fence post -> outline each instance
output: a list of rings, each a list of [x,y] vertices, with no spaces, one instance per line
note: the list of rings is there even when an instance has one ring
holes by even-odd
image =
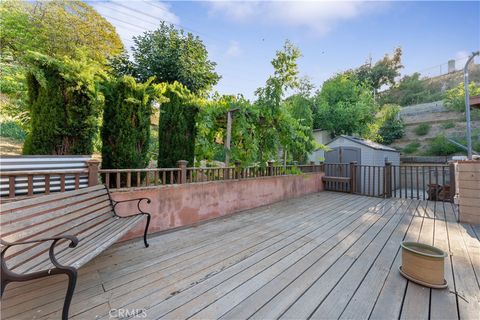
[[[180,170],[179,175],[180,175],[179,179],[179,183],[181,184],[185,184],[187,181],[187,167],[188,161],[184,160],[178,160],[177,163],[177,165]]]
[[[455,170],[456,170],[456,162],[454,161],[449,161],[449,171],[450,197],[449,201],[453,203],[457,192],[456,187],[456,178],[457,178]]]
[[[99,173],[99,169],[100,161],[95,159],[93,159],[86,161],[86,162],[88,169],[88,185],[89,187],[93,186],[98,185],[99,179],[98,175]]]
[[[268,174],[269,176],[273,176],[274,174],[274,161],[272,160],[270,160],[266,163],[268,163]]]
[[[391,178],[392,174],[392,163],[390,162],[385,162],[384,171],[384,185],[385,197],[387,198],[391,198],[392,196],[392,183]]]
[[[234,178],[236,179],[240,179],[241,177],[240,178],[241,168],[241,161],[237,160],[236,162],[235,160],[235,167]]]
[[[350,162],[350,193],[355,193],[356,191],[356,185],[357,181],[356,176],[356,168],[357,162],[353,161],[355,162]]]

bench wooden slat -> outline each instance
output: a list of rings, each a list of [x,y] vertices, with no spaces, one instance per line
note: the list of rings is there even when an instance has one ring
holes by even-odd
[[[94,236],[90,235],[79,242],[78,246],[73,249],[68,247],[67,243],[63,244],[61,249],[56,251],[56,256],[60,263],[77,268],[81,267],[86,263],[91,260],[113,244],[126,234],[131,228],[145,217],[140,216],[119,219],[114,222],[105,222],[98,225]],[[45,260],[46,255],[42,255],[35,259],[14,269],[17,272],[34,272],[39,270],[43,270],[54,267],[53,266],[47,256]]]
[[[341,177],[327,176],[323,176],[322,179],[323,181],[330,182],[349,182],[351,179],[348,177]]]
[[[22,230],[28,227],[31,232],[35,232],[36,228],[33,226],[43,223],[50,222],[54,219],[64,216],[81,209],[87,208],[96,204],[100,202],[105,202],[109,201],[108,195],[104,195],[97,198],[90,199],[87,201],[83,202],[73,205],[65,207],[59,210],[54,211],[39,215],[34,216],[30,218],[12,222],[8,224],[1,226],[2,230],[2,233],[7,234],[18,231]]]
[[[100,202],[72,213],[64,215],[50,222],[37,224],[34,235],[31,230],[22,230],[6,236],[2,237],[6,242],[25,241],[33,239],[43,238],[61,234],[64,230],[68,230],[76,225],[81,224],[91,219],[91,215],[97,215],[101,213],[103,214],[105,209],[111,213],[111,209],[109,201],[103,201],[105,202]]]
[[[40,215],[43,213],[48,213],[57,210],[66,206],[70,206],[77,203],[98,197],[103,195],[107,195],[107,190],[103,189],[104,190],[97,190],[73,197],[61,199],[46,203],[44,202],[34,205],[30,205],[19,210],[14,211],[12,210],[6,210],[2,204],[0,222],[3,225],[34,215]],[[29,199],[18,201],[19,202],[27,201],[31,199]]]
[[[12,268],[16,268],[22,264],[29,264],[31,260],[35,259],[40,255],[48,255],[48,251],[51,244],[51,242],[43,242],[24,248],[19,248],[24,246],[18,246],[19,249],[15,248],[8,249],[7,265]],[[67,234],[76,235],[80,241],[84,238],[82,234],[85,234],[87,230],[94,227],[99,224],[104,223],[108,223],[111,218],[106,215],[100,215],[83,224],[74,227],[67,231]],[[57,243],[57,247],[64,248],[68,247],[68,243],[65,241]]]
[[[36,239],[45,238],[57,236],[65,234],[71,234],[78,235],[79,228],[86,229],[84,228],[90,227],[101,221],[109,219],[113,214],[110,207],[101,207],[95,211],[82,217],[82,223],[77,223],[76,219],[65,224],[62,224],[41,234],[36,235],[31,238]],[[41,251],[47,251],[51,243],[37,243],[32,245],[16,246],[9,249],[6,257],[9,259],[14,259],[13,256],[21,255],[16,259],[24,260]],[[25,251],[36,249],[29,253]],[[37,249],[43,246],[43,250]],[[29,238],[25,240],[31,239]]]
[[[5,212],[15,210],[26,207],[30,206],[62,199],[82,195],[80,194],[89,193],[98,190],[106,189],[105,185],[99,185],[90,187],[77,190],[69,191],[61,193],[57,193],[49,195],[40,196],[19,201],[11,202],[3,204],[1,209],[2,213]]]

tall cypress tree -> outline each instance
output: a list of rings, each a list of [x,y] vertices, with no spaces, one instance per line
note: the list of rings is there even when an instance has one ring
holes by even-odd
[[[29,97],[29,106],[31,117],[31,130],[25,141],[23,150],[23,154],[54,155],[89,154],[93,152],[95,134],[98,132],[99,123],[98,119],[103,102],[103,96],[98,92],[95,80],[99,70],[93,61],[79,59],[74,61],[68,58],[58,59],[37,53],[30,53],[27,59],[29,66],[29,71],[27,75],[27,81]]]
[[[125,76],[120,78],[111,80],[105,83],[103,89],[105,100],[105,106],[103,116],[103,125],[101,134],[102,138],[102,168],[145,168],[148,164],[148,148],[150,136],[150,118],[152,114],[152,108],[151,104],[154,89],[151,85],[153,78],[142,84],[138,83],[131,76]]]
[[[159,131],[159,144],[158,167],[176,167],[177,160],[186,160],[193,166],[195,148],[196,126],[195,120],[198,110],[193,96],[188,89],[178,82],[167,85],[164,95],[169,101],[165,103],[161,104],[160,110]]]

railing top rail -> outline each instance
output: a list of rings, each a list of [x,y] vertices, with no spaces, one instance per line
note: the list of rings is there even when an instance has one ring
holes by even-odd
[[[182,169],[178,168],[174,168],[148,168],[128,169],[100,169],[99,172],[102,173],[109,173],[128,172],[146,172],[165,171],[179,171]]]
[[[72,170],[68,171],[60,170],[56,170],[34,171],[1,171],[0,173],[0,177],[3,176],[18,176],[39,175],[63,175],[61,174],[70,175],[81,174],[85,174],[89,172],[89,171],[84,169],[82,170],[78,170],[74,171]]]

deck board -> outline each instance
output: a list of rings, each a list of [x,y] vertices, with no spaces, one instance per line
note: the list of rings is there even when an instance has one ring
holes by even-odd
[[[79,270],[79,278],[70,313],[71,319],[111,319],[109,312],[112,308],[145,310],[148,319],[218,319],[326,318],[331,319],[419,319],[424,318],[441,319],[474,319],[480,314],[480,256],[479,227],[455,222],[455,207],[449,203],[399,199],[385,199],[330,192],[316,194],[289,200],[225,217],[192,227],[154,236],[148,249],[143,248],[141,240],[117,244]],[[67,279],[61,275],[50,278],[8,285],[1,303],[2,319],[56,319],[60,317]],[[402,258],[399,244],[403,241],[419,241],[437,246],[449,253],[445,267],[449,288],[445,290],[431,290],[407,281],[397,272]]]

